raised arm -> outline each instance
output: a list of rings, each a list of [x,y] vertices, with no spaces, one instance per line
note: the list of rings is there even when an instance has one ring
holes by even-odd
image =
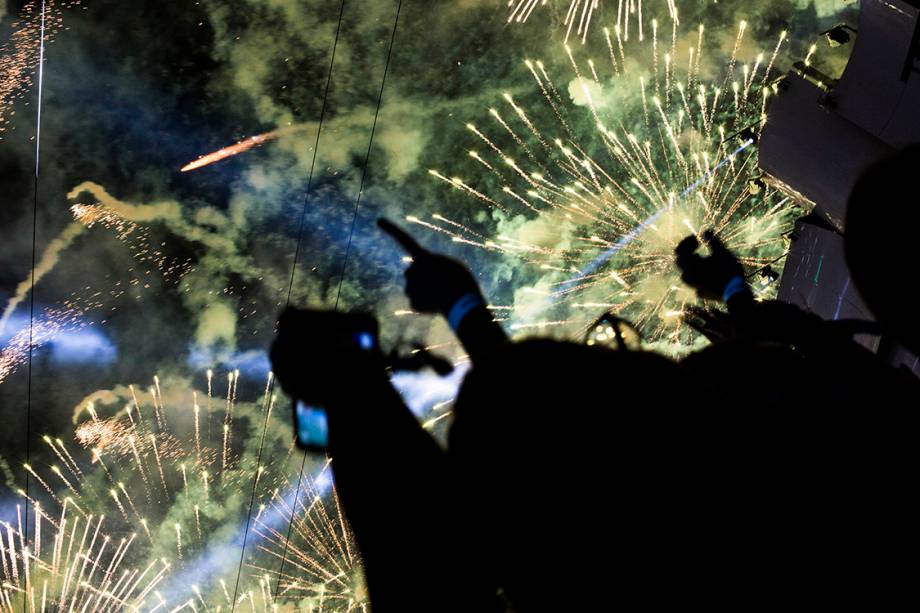
[[[410,235],[387,219],[379,219],[378,226],[396,241],[413,260],[406,272],[406,294],[413,309],[418,312],[442,314],[456,334],[473,362],[495,347],[504,344],[508,339],[500,325],[495,322],[478,285],[470,270],[461,262],[425,249]]]
[[[493,594],[484,578],[475,576],[475,565],[469,564],[468,545],[461,540],[452,496],[456,495],[444,452],[411,413],[387,377],[381,353],[348,346],[326,347],[317,341],[316,325],[334,325],[327,314],[318,316],[315,312],[290,310],[281,317],[278,334],[270,355],[277,380],[288,395],[326,410],[329,428],[328,446],[337,492],[361,553],[372,607],[375,612],[428,610],[461,611],[485,610]],[[456,602],[459,608],[440,604]]]

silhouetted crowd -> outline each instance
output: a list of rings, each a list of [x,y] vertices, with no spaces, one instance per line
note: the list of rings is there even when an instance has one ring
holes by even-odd
[[[891,610],[912,601],[912,557],[916,552],[916,503],[911,503],[919,385],[912,373],[896,369],[853,340],[854,326],[824,321],[789,304],[755,300],[742,265],[713,232],[703,233],[706,255],[695,235],[680,243],[674,256],[683,278],[711,306],[686,313],[686,321],[713,342],[680,362],[635,347],[632,327],[611,314],[599,320],[585,344],[539,339],[511,342],[494,318],[472,274],[462,263],[427,250],[393,223],[379,223],[413,258],[406,272],[406,293],[414,311],[444,316],[473,362],[457,397],[446,451],[421,426],[391,384],[380,351],[303,351],[312,342],[304,311],[285,312],[272,353],[275,374],[287,394],[326,408],[336,488],[362,554],[373,612],[441,612],[654,610],[669,607],[729,610],[834,607]],[[854,281],[885,337],[920,355],[916,292],[920,147],[914,147],[868,171],[852,194],[845,237],[847,263]]]

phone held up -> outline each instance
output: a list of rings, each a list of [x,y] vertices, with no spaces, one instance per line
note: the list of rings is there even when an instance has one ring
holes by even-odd
[[[313,313],[315,320],[311,326],[310,335],[319,347],[326,351],[338,352],[341,356],[357,352],[373,352],[379,349],[377,322],[370,316],[333,313]],[[297,446],[304,450],[316,452],[325,452],[328,446],[329,437],[328,418],[325,408],[296,398],[292,403],[293,419]]]

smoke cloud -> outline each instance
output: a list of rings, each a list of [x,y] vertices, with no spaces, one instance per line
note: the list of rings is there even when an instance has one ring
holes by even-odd
[[[26,299],[33,285],[37,285],[43,278],[55,268],[63,252],[72,245],[75,240],[86,230],[84,225],[77,223],[72,223],[63,230],[60,235],[51,241],[40,258],[36,263],[34,271],[30,272],[29,277],[18,284],[13,295],[9,300],[0,318],[0,335],[4,332],[6,326],[17,307]]]

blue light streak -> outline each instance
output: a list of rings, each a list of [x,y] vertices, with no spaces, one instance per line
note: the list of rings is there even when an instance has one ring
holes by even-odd
[[[573,283],[593,274],[605,263],[641,235],[647,228],[653,224],[666,212],[672,210],[677,201],[682,200],[694,192],[716,173],[754,143],[754,139],[748,139],[738,149],[723,160],[694,183],[683,191],[676,200],[652,215],[631,231],[620,238],[616,243],[590,262],[577,276],[563,283]]]

